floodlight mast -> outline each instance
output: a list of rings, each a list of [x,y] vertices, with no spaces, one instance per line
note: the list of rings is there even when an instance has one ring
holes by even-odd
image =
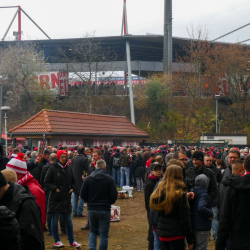
[[[21,12],[23,12],[37,27],[48,39],[51,39],[38,25],[25,11],[20,7],[22,6],[3,6],[5,7],[0,7],[1,8],[18,8],[16,13],[15,14],[2,39],[3,42],[12,25],[14,20],[15,20],[17,13],[18,15],[18,27],[17,40],[20,41],[21,41],[21,33],[22,35],[21,26]]]
[[[135,123],[134,104],[133,90],[132,79],[131,58],[130,49],[130,45],[128,39],[126,42],[126,46],[127,64],[128,69],[129,87],[129,93],[130,105],[131,121],[134,125]],[[124,36],[128,36],[129,35],[128,32],[127,17],[126,4],[126,0],[123,0],[123,11],[122,26],[121,37],[123,34],[123,30],[124,32]],[[127,84],[126,77],[125,76],[124,81],[125,87]]]

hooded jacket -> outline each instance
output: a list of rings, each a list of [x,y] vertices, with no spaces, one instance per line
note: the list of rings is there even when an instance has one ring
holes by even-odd
[[[15,247],[15,250],[34,250],[34,245],[36,250],[44,250],[45,248],[44,241],[44,237],[42,227],[41,214],[40,209],[35,200],[35,196],[31,195],[29,188],[27,186],[23,187],[17,184],[13,183],[9,183],[10,185],[2,198],[0,202],[0,206],[5,206],[16,214],[15,216],[19,224],[20,228],[20,245]]]
[[[114,157],[121,159],[120,158],[120,152],[116,152],[111,156],[110,160],[109,165],[111,169],[113,168],[117,169],[121,167],[120,166],[118,167],[114,167],[113,165],[113,161]]]
[[[10,159],[9,159],[3,155],[3,149],[1,145],[0,146],[0,155],[1,153],[0,160],[0,171],[4,170],[5,168],[6,170],[6,166],[8,162]]]
[[[225,250],[226,243],[230,232],[231,236],[231,245],[230,249],[245,250],[250,249],[250,243],[249,239],[250,231],[250,218],[249,214],[250,200],[250,175],[248,174],[230,182],[225,194],[224,200],[221,209],[217,234],[216,246],[216,250]]]
[[[28,175],[24,182],[23,180],[21,185],[24,186],[28,186],[32,195],[34,195],[36,198],[36,202],[39,206],[41,211],[41,218],[43,227],[43,229],[46,222],[46,203],[45,194],[43,190],[41,185],[39,184],[37,180],[36,181],[32,175]]]
[[[207,231],[211,230],[211,226],[212,222],[207,218],[212,218],[213,216],[211,205],[207,191],[204,187],[200,186],[195,186],[194,189],[194,195],[195,193],[192,209],[192,224],[194,231]]]
[[[226,176],[232,175],[232,169],[231,165],[228,165],[228,166],[225,170],[223,174],[223,178],[228,177]]]
[[[218,218],[219,220],[220,210],[222,205],[225,197],[226,191],[230,183],[235,180],[241,177],[235,174],[230,174],[232,175],[229,175],[224,178],[223,179],[219,187],[218,196],[218,211],[219,209],[218,214]]]
[[[111,205],[114,204],[117,198],[118,194],[116,186],[114,179],[110,176],[106,170],[102,169],[96,169],[87,177],[83,183],[83,185],[81,191],[81,198],[85,201],[83,202],[87,202],[88,210],[106,211],[110,211]]]

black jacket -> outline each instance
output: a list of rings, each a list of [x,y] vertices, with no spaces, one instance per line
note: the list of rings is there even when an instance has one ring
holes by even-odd
[[[48,213],[66,213],[71,212],[72,207],[71,206],[71,194],[68,192],[72,189],[75,190],[75,177],[74,179],[72,168],[68,165],[64,168],[63,168],[58,165],[58,161],[57,159],[49,169],[47,173],[45,178],[44,183],[45,188],[49,190],[50,192],[48,203]],[[60,191],[61,192],[56,192],[57,187]]]
[[[228,166],[223,173],[223,178],[228,177],[226,176],[232,175],[232,169],[231,165],[228,165]]]
[[[149,175],[146,183],[144,192],[145,202],[145,207],[147,211],[147,217],[149,220],[150,214],[150,197],[153,192],[154,188],[156,184],[159,180],[154,178]]]
[[[47,165],[47,160],[44,160],[43,158],[42,162],[39,162],[36,166],[36,167],[29,171],[32,176],[33,174],[34,179],[36,179],[39,183],[40,184],[42,170],[45,165]]]
[[[44,183],[45,177],[47,173],[49,168],[53,165],[53,163],[49,163],[51,164],[48,164],[43,167],[40,179],[40,183],[43,188],[45,193],[48,193],[49,191],[46,187],[45,189]]]
[[[194,194],[195,194],[192,206],[192,222],[193,230],[196,231],[210,231],[212,222],[207,218],[212,218],[213,214],[211,205],[208,194],[206,189],[200,186],[195,186],[194,189]]]
[[[136,177],[143,177],[145,174],[145,169],[143,165],[143,161],[141,156],[137,156],[139,157],[136,157],[133,167],[133,176]]]
[[[220,185],[222,178],[221,170],[217,168],[215,164],[212,164],[211,167],[206,167],[210,169],[214,172],[218,185],[219,183]]]
[[[110,160],[109,165],[111,169],[114,168],[118,168],[121,166],[117,167],[114,167],[113,164],[114,157],[121,159],[120,158],[120,152],[115,152],[115,154],[111,156]]]
[[[218,209],[218,216],[217,214],[218,220],[219,220],[221,207],[223,203],[225,197],[226,191],[230,183],[231,182],[241,177],[235,174],[231,174],[233,175],[229,175],[224,178],[223,179],[219,187],[218,196],[218,205],[217,203]]]
[[[176,202],[174,208],[172,212],[168,214],[165,214],[164,211],[159,211],[159,218],[157,228],[157,235],[163,237],[185,236],[189,245],[193,244],[194,239],[191,227],[190,219],[189,215],[189,211],[187,203],[186,193],[183,193],[183,194],[179,201]]]
[[[217,199],[218,191],[217,183],[215,175],[213,171],[203,166],[199,171],[194,167],[186,170],[186,179],[188,191],[193,191],[195,184],[195,179],[198,175],[203,174],[207,176],[209,180],[209,184],[208,189],[207,191],[210,199],[211,205]]]
[[[231,182],[230,182],[229,186],[226,191],[224,200],[221,209],[217,234],[216,246],[216,250],[224,250],[230,232],[231,235],[231,249],[246,250],[250,249],[250,243],[249,239],[250,231],[250,218],[249,214],[250,200],[250,175],[248,174]]]
[[[8,188],[0,202],[0,206],[5,206],[16,214],[15,216],[19,224],[20,228],[20,244],[15,247],[15,250],[34,250],[34,246],[36,250],[44,250],[45,248],[44,241],[44,237],[42,228],[41,213],[40,208],[36,202],[35,198],[30,192],[29,188],[26,186],[23,187],[17,184],[13,183],[9,183],[10,187]]]
[[[87,156],[84,154],[78,154],[77,156],[73,157],[71,165],[73,172],[74,177],[76,181],[76,186],[75,193],[79,194],[83,183],[82,176],[83,175],[87,176],[88,174],[89,176],[89,165]]]
[[[11,211],[6,207],[1,205],[0,210],[0,235],[1,249],[7,250],[11,250],[20,249],[20,244],[19,240],[20,234],[20,229],[19,224],[16,218],[15,217],[15,213]]]
[[[87,201],[88,210],[109,211],[112,204],[114,204],[117,199],[118,193],[116,187],[116,185],[114,180],[108,173],[108,172],[103,169],[97,169],[89,175],[85,180],[82,187],[81,192],[81,197],[86,203]]]
[[[0,160],[0,171],[4,170],[5,168],[6,170],[6,166],[10,159],[9,159],[3,155],[4,151],[3,153],[3,149],[1,145],[0,146],[0,155],[1,153]]]

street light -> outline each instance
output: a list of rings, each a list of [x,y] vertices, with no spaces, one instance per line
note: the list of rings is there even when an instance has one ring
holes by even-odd
[[[6,151],[6,157],[8,157],[7,144],[7,111],[11,110],[10,109],[10,107],[8,106],[3,106],[0,108],[2,109],[0,110],[5,112],[4,120],[5,118],[5,137]]]
[[[220,99],[220,95],[215,95],[216,105],[216,134],[217,132],[217,120],[218,114],[217,116],[218,110],[218,99]]]

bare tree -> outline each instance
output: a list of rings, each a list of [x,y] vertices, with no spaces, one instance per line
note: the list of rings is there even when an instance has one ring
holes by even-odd
[[[73,42],[70,47],[62,47],[58,48],[59,55],[62,61],[66,61],[68,66],[68,70],[70,77],[71,81],[79,82],[84,87],[76,89],[77,91],[71,93],[71,98],[79,98],[78,105],[83,105],[88,106],[88,112],[92,114],[93,108],[92,106],[93,104],[92,96],[97,94],[97,83],[96,81],[99,77],[108,79],[113,75],[115,68],[110,68],[107,61],[116,61],[116,54],[112,48],[104,48],[101,44],[99,39],[93,37],[94,33],[92,34],[87,34],[79,41]],[[105,86],[101,85],[98,89],[102,89]],[[92,84],[94,78],[95,80],[95,84]],[[109,71],[106,75],[107,69]],[[79,95],[81,98],[80,100]]]

